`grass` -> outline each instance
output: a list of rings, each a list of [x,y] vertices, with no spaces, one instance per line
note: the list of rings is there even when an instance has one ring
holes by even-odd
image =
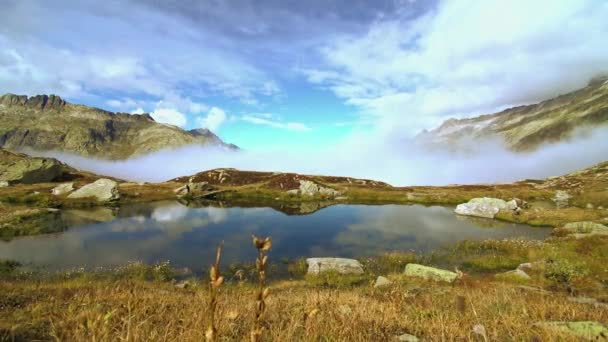
[[[569,301],[572,295],[596,298],[601,302],[608,302],[608,237],[595,237],[582,239],[551,238],[543,242],[516,240],[465,241],[453,248],[424,255],[395,252],[362,260],[366,274],[347,276],[325,271],[320,276],[305,276],[303,260],[294,260],[288,264],[292,280],[276,280],[260,285],[259,278],[223,280],[220,292],[205,285],[208,280],[191,279],[192,287],[178,288],[173,284],[176,274],[167,262],[149,266],[137,262],[113,271],[85,272],[79,270],[61,274],[20,275],[15,262],[0,262],[0,340],[58,339],[63,340],[165,340],[204,341],[209,318],[208,308],[214,300],[214,318],[217,340],[241,340],[250,338],[252,331],[258,331],[260,340],[292,341],[386,341],[405,333],[432,340],[474,340],[479,337],[472,331],[475,325],[484,325],[488,340],[574,340],[566,335],[534,326],[537,321],[590,321],[608,322],[608,310],[596,309],[588,304]],[[454,284],[437,283],[406,277],[402,274],[404,265],[411,262],[420,262],[449,269],[456,266],[468,275]],[[496,273],[517,267],[520,262],[539,262],[543,265],[530,272],[532,279],[525,285],[547,289],[552,292],[531,291],[518,287],[519,283],[495,277]],[[373,281],[377,275],[386,275],[394,283],[382,288],[373,288]],[[260,292],[264,309],[260,315]]]

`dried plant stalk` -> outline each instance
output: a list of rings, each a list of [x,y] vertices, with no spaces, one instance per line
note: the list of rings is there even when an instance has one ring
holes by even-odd
[[[259,289],[256,296],[255,317],[254,326],[249,339],[253,342],[261,341],[261,338],[263,329],[262,324],[262,316],[266,307],[265,299],[269,296],[269,288],[266,287],[267,263],[268,259],[267,252],[272,246],[271,237],[259,238],[254,235],[252,235],[253,244],[258,251],[258,256],[256,260],[256,267],[259,278]]]
[[[205,336],[206,341],[215,341],[217,338],[217,329],[215,323],[215,315],[217,304],[217,293],[224,280],[224,276],[221,276],[219,265],[220,266],[221,255],[223,248],[223,241],[217,247],[216,259],[215,264],[211,266],[210,272],[209,276],[210,276],[209,286],[210,294],[210,300],[208,308],[209,312],[209,324]]]

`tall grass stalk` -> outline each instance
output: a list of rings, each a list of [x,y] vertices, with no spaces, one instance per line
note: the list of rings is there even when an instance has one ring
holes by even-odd
[[[256,267],[259,278],[259,289],[256,298],[255,317],[254,326],[250,335],[250,339],[252,342],[256,342],[261,340],[263,330],[262,321],[262,316],[266,307],[265,299],[269,296],[269,288],[266,287],[266,277],[268,256],[266,254],[268,250],[272,247],[271,237],[259,238],[254,235],[252,235],[253,244],[258,251],[258,256],[256,260]]]
[[[210,293],[210,299],[208,308],[209,312],[209,323],[208,328],[205,334],[206,341],[215,341],[217,338],[217,328],[215,324],[215,315],[217,304],[217,293],[224,280],[224,276],[221,276],[220,269],[220,263],[221,255],[223,247],[223,241],[217,247],[216,259],[215,264],[211,266],[210,273],[209,289]]]

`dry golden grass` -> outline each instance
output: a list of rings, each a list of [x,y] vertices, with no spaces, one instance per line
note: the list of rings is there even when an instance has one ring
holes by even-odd
[[[548,320],[569,321],[591,320],[608,322],[608,310],[570,302],[564,294],[549,295],[520,290],[514,285],[473,279],[453,286],[395,278],[394,285],[381,289],[365,286],[348,289],[312,288],[305,282],[295,281],[272,284],[273,294],[268,298],[262,339],[270,341],[388,341],[398,334],[409,333],[427,340],[476,340],[472,329],[475,324],[485,325],[489,340],[496,341],[531,340],[548,341],[569,338],[532,327],[535,322]],[[208,319],[206,311],[200,309],[207,306],[211,296],[205,286],[182,290],[169,284],[137,281],[91,282],[73,280],[56,282],[0,282],[0,339],[54,339],[68,341],[199,341],[205,340],[205,329]],[[253,299],[258,291],[254,286],[232,284],[224,287],[218,298],[217,311],[217,324],[219,340],[245,340],[255,324]],[[317,314],[305,320],[309,312],[317,307]]]

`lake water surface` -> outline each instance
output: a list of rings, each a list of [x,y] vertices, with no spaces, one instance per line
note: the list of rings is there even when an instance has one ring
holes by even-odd
[[[543,239],[550,233],[550,229],[508,223],[492,220],[468,218],[455,215],[450,207],[409,205],[334,205],[306,215],[289,215],[271,208],[227,208],[211,207],[191,208],[175,202],[157,202],[125,206],[116,209],[102,208],[64,211],[61,222],[67,229],[61,233],[19,238],[6,242],[0,242],[0,259],[13,259],[22,263],[45,267],[51,270],[59,270],[81,267],[91,268],[120,266],[132,261],[151,263],[169,260],[173,266],[197,270],[212,263],[215,245],[223,240],[225,244],[223,263],[254,261],[256,253],[251,244],[251,235],[272,236],[274,244],[269,256],[276,261],[286,258],[333,256],[338,257],[355,257],[375,255],[388,251],[411,251],[425,252],[441,247],[446,247],[466,239],[506,238],[519,237],[530,239]]]

